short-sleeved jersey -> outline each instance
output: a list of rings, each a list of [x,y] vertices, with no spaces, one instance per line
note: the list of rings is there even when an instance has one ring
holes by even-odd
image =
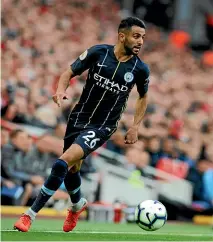
[[[136,84],[139,95],[143,97],[148,90],[149,78],[149,67],[136,56],[134,56],[126,62],[119,62],[114,53],[114,46],[110,45],[96,45],[82,53],[79,57],[71,66],[74,75],[79,75],[86,70],[89,69],[88,76],[79,101],[71,112],[69,122],[76,127],[84,128],[95,127],[100,129],[103,127],[116,128],[121,115],[125,108],[128,97],[132,88]]]

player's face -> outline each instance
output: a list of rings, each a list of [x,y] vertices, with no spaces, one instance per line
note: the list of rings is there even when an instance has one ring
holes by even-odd
[[[145,36],[145,29],[137,26],[132,26],[132,28],[125,34],[124,47],[128,55],[138,55],[141,48],[143,44]]]

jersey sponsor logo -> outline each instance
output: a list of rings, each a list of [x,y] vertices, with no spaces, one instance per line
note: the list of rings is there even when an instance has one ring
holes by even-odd
[[[107,65],[103,65],[99,63],[97,63],[97,66],[102,67],[107,67]]]
[[[124,76],[124,80],[129,83],[130,82],[132,82],[134,78],[134,75],[130,72],[126,72]]]
[[[79,57],[80,60],[84,60],[86,57],[88,53],[88,50],[85,50]]]
[[[94,79],[97,81],[99,81],[95,84],[105,89],[113,92],[118,94],[120,91],[124,92],[122,91],[127,91],[128,89],[128,87],[124,85],[119,85],[119,83],[114,82],[109,79],[99,75],[100,74],[94,73]]]

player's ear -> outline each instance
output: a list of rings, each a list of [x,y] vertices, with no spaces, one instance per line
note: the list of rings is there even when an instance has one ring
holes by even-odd
[[[125,39],[125,34],[121,32],[118,33],[118,38],[121,43],[124,43]]]

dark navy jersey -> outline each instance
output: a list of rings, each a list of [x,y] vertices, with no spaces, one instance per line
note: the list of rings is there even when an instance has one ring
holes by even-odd
[[[139,95],[143,97],[148,90],[149,78],[149,67],[136,56],[134,56],[126,62],[119,62],[114,53],[114,46],[110,45],[96,45],[87,50],[79,56],[79,57],[71,66],[74,75],[81,75],[85,70],[89,69],[88,76],[82,94],[78,103],[74,108],[71,113],[69,122],[76,127],[84,128],[95,127],[100,129],[103,127],[116,128],[121,115],[125,108],[128,97],[132,88],[136,84]]]

